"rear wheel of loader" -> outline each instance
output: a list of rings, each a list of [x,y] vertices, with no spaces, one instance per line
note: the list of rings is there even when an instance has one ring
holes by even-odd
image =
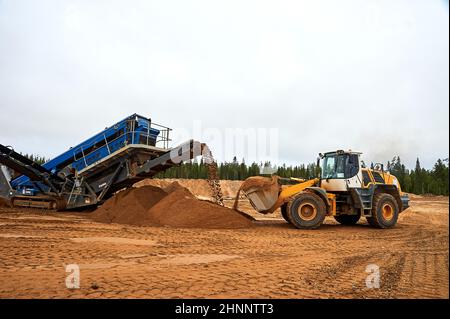
[[[311,192],[302,192],[296,196],[288,203],[287,208],[287,212],[289,221],[296,227],[302,229],[314,229],[319,227],[323,222],[325,218],[326,212],[326,206],[323,200],[317,195]]]
[[[360,214],[356,214],[358,215],[342,215],[334,216],[334,219],[338,222],[343,225],[354,225],[358,222],[360,218]]]
[[[379,193],[374,196],[372,208],[372,216],[366,218],[370,225],[379,228],[391,228],[395,226],[398,220],[399,210],[398,205],[395,199],[392,195],[385,193]]]
[[[288,216],[287,205],[288,204],[284,204],[280,207],[281,211],[281,214],[284,219],[289,223],[291,223]]]

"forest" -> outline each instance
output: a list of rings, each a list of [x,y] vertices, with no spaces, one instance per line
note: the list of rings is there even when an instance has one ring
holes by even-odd
[[[413,169],[406,168],[399,156],[395,156],[383,165],[385,170],[397,177],[404,192],[418,194],[449,195],[449,159],[438,159],[432,169],[426,169],[421,166],[419,158],[417,158],[415,166]],[[284,164],[278,167],[268,162],[246,164],[245,159],[239,162],[235,156],[231,162],[224,162],[218,163],[218,172],[220,179],[227,180],[242,180],[251,176],[262,175],[261,172],[269,171],[283,178],[299,178],[308,179],[313,178],[319,175],[320,170],[315,163],[301,164],[294,166],[287,166]],[[201,161],[194,160],[175,167],[171,168],[155,176],[157,178],[174,178],[197,179],[205,179],[207,175],[206,165]],[[46,158],[40,156],[24,154],[25,156],[41,164],[46,162]],[[374,164],[372,162],[369,167],[373,168]]]

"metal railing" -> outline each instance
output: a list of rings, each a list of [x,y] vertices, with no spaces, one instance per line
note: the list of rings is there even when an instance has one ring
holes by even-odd
[[[159,130],[160,134],[159,132],[155,145],[156,147],[158,143],[163,143],[162,148],[167,149],[169,148],[169,142],[171,141],[170,136],[170,131],[172,131],[172,129],[168,127],[156,123],[150,122],[149,121],[148,131],[147,129],[148,135],[151,128],[153,128]]]
[[[86,167],[107,156],[128,145],[145,145],[165,149],[169,149],[170,135],[171,128],[154,123],[151,123],[147,128],[147,132],[143,131],[137,131],[133,130],[127,131],[109,141],[104,136],[105,144],[102,145],[96,148],[89,147],[90,149],[88,153],[81,147],[78,149],[74,149],[73,157],[75,162],[83,160],[85,167]],[[151,134],[151,129],[156,129],[160,132],[155,138],[155,134]],[[93,156],[95,158],[95,153],[98,153],[99,157],[92,161]],[[106,155],[101,155],[106,149]]]

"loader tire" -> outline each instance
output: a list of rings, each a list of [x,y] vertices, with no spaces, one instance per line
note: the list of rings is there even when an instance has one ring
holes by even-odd
[[[393,196],[389,194],[385,193],[378,193],[374,197],[371,216],[366,218],[368,222],[371,226],[384,229],[391,228],[395,226],[398,220],[399,210],[397,202]]]
[[[291,223],[288,216],[287,208],[287,204],[283,204],[280,208],[282,217],[283,217],[286,222]]]
[[[334,219],[338,222],[343,225],[354,225],[358,222],[360,218],[360,214],[356,214],[358,215],[344,215],[334,216]]]
[[[326,212],[326,206],[322,198],[314,193],[310,192],[302,192],[297,195],[293,198],[289,202],[287,206],[287,212],[288,218],[292,224],[296,227],[300,229],[315,229],[321,226],[325,218]]]

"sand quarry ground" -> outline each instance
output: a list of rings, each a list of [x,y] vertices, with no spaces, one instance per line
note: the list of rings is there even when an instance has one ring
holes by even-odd
[[[94,222],[86,213],[60,213],[31,209],[0,208],[0,298],[449,298],[449,270],[448,266],[449,240],[449,222],[448,197],[426,197],[412,196],[411,207],[401,214],[397,227],[389,230],[380,230],[369,227],[363,219],[357,226],[340,226],[330,217],[318,231],[297,230],[283,221],[278,212],[269,216],[255,214],[246,199],[240,200],[240,208],[258,219],[256,226],[239,229],[212,229],[135,226]],[[80,266],[80,289],[66,289],[66,267],[69,263]],[[207,199],[210,192],[205,181],[188,181],[179,181],[198,197]],[[380,272],[380,288],[366,288],[366,267],[371,264],[379,265]],[[232,198],[239,187],[239,182],[222,182],[227,206],[232,206]],[[153,180],[140,183],[167,187],[169,180]]]

